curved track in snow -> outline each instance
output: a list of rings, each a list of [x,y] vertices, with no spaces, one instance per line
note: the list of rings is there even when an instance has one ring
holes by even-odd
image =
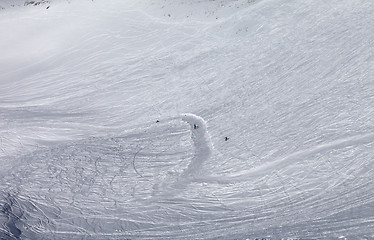
[[[164,119],[164,121],[170,121],[181,120],[189,125],[191,147],[190,152],[191,150],[192,157],[189,159],[187,167],[177,176],[173,179],[169,179],[165,182],[161,183],[156,183],[154,187],[155,188],[154,195],[157,196],[161,193],[165,196],[173,196],[178,193],[182,192],[186,187],[194,181],[202,178],[206,179],[206,175],[203,168],[203,163],[207,161],[212,155],[213,146],[207,127],[206,121],[201,117],[191,113],[185,113],[178,117]]]
[[[193,114],[183,114],[182,120],[186,122],[190,125],[191,131],[191,138],[193,142],[193,146],[194,156],[191,161],[187,169],[183,172],[183,177],[190,177],[194,178],[200,176],[202,173],[202,165],[204,161],[208,160],[212,153],[212,144],[207,128],[207,124],[203,118]]]

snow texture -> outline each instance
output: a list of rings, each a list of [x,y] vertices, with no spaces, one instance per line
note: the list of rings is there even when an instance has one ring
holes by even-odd
[[[0,239],[67,239],[122,239],[268,239],[374,239],[374,23],[374,1],[368,0],[287,0],[229,0],[199,1],[173,0],[153,1],[143,0],[47,1],[43,4],[25,4],[20,0],[0,1]]]

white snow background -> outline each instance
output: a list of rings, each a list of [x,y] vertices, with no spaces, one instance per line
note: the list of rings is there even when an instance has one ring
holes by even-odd
[[[39,5],[24,6],[22,1],[0,0],[0,239],[290,239],[374,239],[374,1],[370,0],[151,0],[49,1]]]

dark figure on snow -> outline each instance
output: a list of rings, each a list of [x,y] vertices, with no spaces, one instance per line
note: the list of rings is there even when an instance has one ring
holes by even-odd
[[[227,137],[225,137],[225,141],[228,141],[230,139]]]

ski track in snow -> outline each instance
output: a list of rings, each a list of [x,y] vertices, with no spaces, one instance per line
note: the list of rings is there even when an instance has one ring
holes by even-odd
[[[374,1],[286,1],[278,0],[256,1],[190,1],[169,0],[158,2],[113,0],[109,1],[73,1],[69,4],[52,0],[46,5],[0,9],[0,66],[0,240],[29,239],[103,240],[110,239],[281,239],[374,239],[374,183],[373,176],[374,122],[373,47],[374,31],[372,22],[374,10]]]
[[[176,193],[180,191],[193,181],[200,178],[205,176],[203,165],[203,163],[209,159],[212,153],[213,147],[207,128],[206,121],[201,117],[191,113],[187,113],[185,114],[181,114],[181,117],[177,118],[169,118],[166,120],[173,120],[178,119],[189,124],[191,133],[190,134],[191,139],[192,143],[192,148],[193,156],[189,163],[187,167],[183,172],[176,180],[173,184],[165,183],[161,186],[156,187],[155,195],[158,195],[160,191],[165,195],[171,196]]]
[[[293,172],[293,168],[298,164],[305,164],[302,159],[336,149],[373,143],[373,134],[354,136],[319,145],[310,149],[299,151],[256,169],[237,175],[217,177],[206,175],[203,163],[213,160],[214,150],[205,120],[195,114],[183,114],[178,117],[160,119],[159,123],[140,128],[133,133],[108,139],[101,138],[52,149],[48,152],[41,151],[21,159],[21,167],[12,170],[13,176],[19,179],[19,187],[9,185],[2,190],[3,196],[1,201],[4,224],[3,234],[8,230],[15,236],[26,236],[38,239],[38,235],[67,239],[80,239],[89,235],[88,239],[104,239],[110,236],[119,239],[126,238],[169,239],[220,236],[219,226],[234,230],[250,225],[259,226],[267,225],[273,236],[281,236],[282,229],[272,225],[276,222],[295,217],[295,213],[300,211],[308,213],[286,223],[303,233],[302,222],[316,214],[325,219],[342,213],[347,202],[360,208],[373,206],[374,194],[365,191],[372,163],[360,166],[351,161],[343,167],[336,163],[336,169],[340,168],[339,176],[329,177],[335,174],[324,170],[324,166],[314,165],[314,170],[307,175]],[[352,181],[352,172],[360,171],[360,177]],[[200,195],[210,189],[215,189],[214,193],[204,197]],[[37,193],[32,190],[37,185],[42,186]],[[350,183],[349,191],[341,187]],[[180,231],[176,226],[182,227],[185,231]],[[255,218],[250,212],[256,212]],[[344,222],[349,227],[352,223]],[[303,180],[295,180],[301,176]],[[257,232],[257,236],[261,236],[261,232]],[[336,221],[334,217],[329,222]],[[332,201],[336,207],[331,206]],[[170,220],[167,216],[173,216]]]
[[[104,233],[91,233],[88,229],[91,223],[75,226],[75,221],[70,222],[69,218],[84,219],[84,214],[70,212],[69,207],[62,206],[69,203],[75,205],[88,201],[86,205],[87,209],[82,211],[101,211],[91,204],[97,201],[107,204],[104,199],[114,203],[114,208],[118,208],[122,204],[128,205],[127,209],[134,213],[143,207],[154,205],[158,202],[168,201],[188,187],[196,177],[204,176],[203,163],[208,160],[212,153],[212,145],[204,119],[194,114],[182,114],[181,116],[163,119],[148,130],[139,130],[135,133],[109,139],[98,139],[94,138],[86,142],[65,146],[56,147],[47,152],[43,150],[20,159],[21,163],[20,167],[11,170],[16,178],[20,179],[19,186],[5,185],[2,190],[3,196],[1,202],[5,224],[1,235],[6,239],[6,228],[14,236],[37,236],[39,227],[53,236],[69,236],[73,239],[82,237],[74,229],[103,239],[108,235]],[[186,138],[190,144],[185,153],[178,149],[179,143],[174,141]],[[67,221],[67,230],[58,229],[56,231],[49,228],[57,223],[60,224]],[[39,192],[28,191],[36,184],[42,186]],[[93,194],[101,192],[103,200],[96,200]],[[132,200],[125,196],[132,196],[133,200],[137,201],[135,208],[130,207]],[[144,224],[135,220],[127,220],[135,225]],[[56,195],[60,191],[66,193],[60,196]],[[186,132],[185,123],[190,127]],[[121,213],[116,213],[109,218],[114,217]],[[26,228],[17,224],[26,224]],[[99,216],[103,221],[106,216]],[[91,147],[97,140],[97,145]],[[40,222],[40,227],[34,224]],[[80,147],[85,150],[80,152]],[[168,171],[163,173],[163,168]],[[195,130],[194,125],[198,126]]]
[[[363,144],[374,143],[374,133],[370,133],[366,134],[360,135],[339,139],[328,143],[318,145],[312,148],[299,151],[295,152],[290,155],[272,161],[268,163],[265,163],[260,166],[253,169],[245,173],[238,173],[232,174],[231,179],[234,181],[239,180],[243,180],[247,179],[251,177],[257,177],[262,176],[271,171],[275,169],[281,169],[301,161],[301,162],[307,159],[313,155],[333,150],[338,149],[344,148],[352,146],[358,146]]]
[[[181,119],[186,122],[190,125],[191,129],[191,138],[193,142],[194,152],[194,156],[190,163],[188,167],[183,174],[184,177],[190,177],[195,178],[203,174],[200,172],[203,171],[202,166],[203,162],[207,161],[211,155],[213,146],[208,132],[206,123],[204,119],[196,115],[192,114],[184,114]],[[196,125],[196,130],[195,128]]]

